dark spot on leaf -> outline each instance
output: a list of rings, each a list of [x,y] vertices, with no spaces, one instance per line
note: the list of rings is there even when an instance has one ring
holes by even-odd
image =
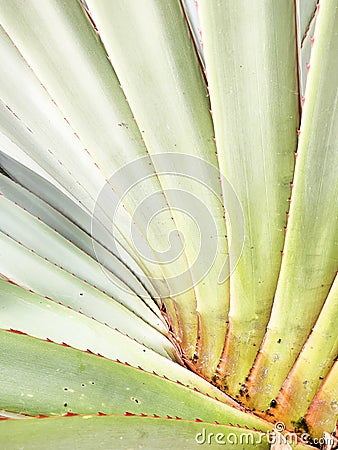
[[[308,433],[309,431],[309,429],[306,421],[304,417],[303,417],[298,421],[294,422],[294,421],[291,422],[294,427],[296,432],[301,433]]]
[[[67,407],[69,405],[66,403],[64,403],[64,407]]]
[[[270,403],[270,407],[273,408],[275,408],[277,405],[277,401],[274,399],[272,399]]]
[[[281,343],[281,339],[280,337],[277,341],[277,343]]]

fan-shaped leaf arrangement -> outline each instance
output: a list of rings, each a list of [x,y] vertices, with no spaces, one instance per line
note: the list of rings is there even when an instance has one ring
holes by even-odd
[[[237,448],[303,448],[313,445],[333,449],[338,447],[334,432],[338,415],[337,331],[338,297],[337,169],[338,165],[338,3],[334,0],[298,0],[199,0],[197,10],[194,2],[173,0],[43,0],[0,0],[0,167],[0,208],[0,338],[1,342],[0,377],[0,442],[3,449],[35,448],[194,448],[206,443],[212,449],[224,444]]]

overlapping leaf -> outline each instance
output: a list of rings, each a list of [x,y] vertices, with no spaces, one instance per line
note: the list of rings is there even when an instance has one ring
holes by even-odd
[[[74,435],[81,448],[142,446],[172,448],[174,435],[184,448],[195,448],[204,432],[209,447],[217,449],[216,435],[233,436],[233,448],[269,448],[268,433],[273,422],[281,421],[290,429],[316,438],[333,433],[338,418],[337,397],[337,242],[337,139],[338,7],[335,0],[266,1],[199,0],[198,11],[192,1],[102,0],[77,1],[35,0],[0,0],[0,48],[3,64],[0,71],[0,181],[0,337],[2,351],[0,361],[0,417],[11,418],[0,423],[0,448],[74,448]],[[235,227],[231,216],[238,198],[244,214],[245,239],[241,260],[241,226]],[[217,231],[203,234],[205,212],[211,215]],[[217,243],[212,265],[200,240],[209,247]],[[249,411],[216,388],[210,381],[253,410]],[[27,415],[56,415],[53,419],[21,419]],[[197,254],[206,272],[202,278],[194,263]],[[182,250],[168,262],[167,257],[176,247]],[[186,273],[184,290],[176,275]],[[219,277],[225,267],[230,278]],[[83,415],[59,417],[62,413]]]

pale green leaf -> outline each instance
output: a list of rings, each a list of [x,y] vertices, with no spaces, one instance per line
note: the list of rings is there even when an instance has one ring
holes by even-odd
[[[172,346],[169,340],[122,305],[86,282],[81,280],[74,275],[55,265],[37,254],[33,250],[26,247],[0,230],[0,273],[12,281],[43,296],[49,297],[53,300],[71,308],[110,326],[153,349],[164,356],[172,355]],[[20,261],[20,270],[18,270],[18,261]]]
[[[39,198],[42,202],[42,206],[39,210],[39,216],[46,223],[54,228],[59,226],[53,222],[49,223],[50,215],[48,214],[49,219],[46,218],[45,207],[50,210],[59,212],[62,216],[66,218],[66,225],[62,229],[61,234],[75,243],[81,241],[80,247],[87,243],[86,251],[99,257],[100,262],[113,272],[127,284],[131,286],[134,291],[144,298],[148,296],[143,287],[138,283],[133,282],[130,278],[130,271],[134,273],[140,273],[140,268],[124,248],[117,242],[115,242],[115,249],[112,245],[111,233],[101,224],[97,221],[94,222],[95,226],[95,238],[91,237],[92,219],[88,213],[80,205],[71,200],[62,192],[52,184],[24,165],[15,160],[0,150],[0,163],[11,177],[16,180],[27,189],[34,194],[34,199],[29,200],[25,199],[25,204],[21,203],[22,196],[30,198],[29,194],[24,195],[25,189],[20,189],[16,196],[14,185],[9,180],[2,178],[3,182],[2,189],[5,189],[5,184],[8,188],[7,195],[11,192],[15,201],[25,207],[32,205],[33,209],[38,208]],[[144,275],[142,279],[145,286],[149,293],[154,297],[158,296],[152,285]],[[111,258],[104,249],[106,248],[112,254],[117,250],[118,255],[123,259],[123,263],[114,255],[113,262],[110,262]],[[79,229],[84,230],[79,236]],[[49,212],[53,216],[55,212]],[[70,226],[73,231],[69,231]]]
[[[35,415],[39,414],[56,415],[68,412],[87,414],[95,414],[99,412],[110,414],[119,414],[130,413],[179,417],[193,420],[197,418],[208,421],[247,426],[266,431],[273,427],[269,424],[249,413],[236,409],[184,386],[138,369],[56,344],[43,342],[37,339],[0,330],[1,346],[3,350],[1,361],[1,381],[0,385],[1,405],[4,410]]]
[[[32,215],[21,206],[8,199],[6,194],[0,196],[0,206],[3,214],[0,229],[9,236],[29,248],[35,253],[76,276],[78,278],[90,284],[121,303],[163,334],[167,334],[167,328],[159,317],[154,314],[131,290],[114,275],[107,270],[103,270],[98,262],[61,235],[55,229],[55,225],[51,228],[44,223],[39,210],[37,215]],[[0,193],[3,193],[2,185],[15,184],[0,176]],[[21,198],[21,203],[27,208],[28,202]],[[38,199],[31,198],[34,203],[38,203]],[[91,247],[91,241],[86,246]],[[43,209],[42,213],[47,211]]]
[[[196,389],[231,406],[239,407],[236,403],[200,377],[178,364],[166,358],[139,344],[134,340],[98,322],[50,300],[7,282],[3,279],[0,283],[0,328],[16,330],[44,340],[48,339],[57,343],[64,343],[80,350],[87,350],[113,360],[117,360],[135,367],[139,367],[148,372],[153,372],[175,382],[179,382],[192,389]]]
[[[216,370],[224,344],[229,297],[228,282],[218,283],[227,254],[227,249],[224,213],[221,201],[221,184],[216,173],[215,178],[216,193],[211,192],[201,182],[205,177],[205,167],[201,164],[199,173],[197,164],[187,157],[179,167],[173,156],[170,167],[161,165],[162,159],[153,157],[171,152],[198,157],[217,168],[218,164],[209,102],[204,79],[180,2],[176,0],[153,2],[142,0],[136,2],[132,0],[102,1],[91,0],[87,2],[89,9],[140,129],[166,195],[178,230],[182,233],[185,239],[185,252],[190,269],[196,300],[192,299],[183,306],[192,312],[187,315],[186,327],[196,326],[196,310],[199,318],[199,341],[196,353],[196,367],[210,379]],[[204,206],[215,225],[215,233],[203,235],[203,224],[196,213]],[[200,250],[200,239],[206,247],[212,247],[216,240],[218,245],[213,264],[208,264],[208,253]],[[202,280],[193,263],[198,257],[209,271]],[[191,210],[189,200],[181,207],[181,198],[186,193],[201,205]],[[196,167],[195,181],[191,175],[189,169],[194,163]],[[162,175],[168,169],[177,175]],[[189,215],[198,222],[196,227],[190,219]],[[183,308],[182,303],[177,301],[178,307]],[[181,171],[188,176],[179,176]]]
[[[114,184],[115,179],[109,180],[114,171],[141,156],[146,156],[147,152],[118,80],[108,60],[103,46],[78,2],[71,1],[61,5],[52,1],[45,1],[43,9],[38,1],[31,0],[27,3],[3,3],[0,14],[0,20],[7,31],[64,115],[72,130],[83,146],[81,154],[77,152],[79,161],[88,167],[76,168],[76,163],[71,161],[70,153],[61,145],[53,149],[59,162],[73,174],[76,181],[86,189],[90,197],[96,199],[98,207],[108,219],[107,226],[112,219],[109,213],[114,196],[105,199],[103,195],[98,196],[99,179],[103,176],[112,186],[115,192],[120,193],[119,187]],[[122,206],[114,223],[119,241],[137,261],[151,278],[155,278],[160,297],[167,297],[176,292],[174,275],[188,267],[184,256],[175,261],[175,266],[161,265],[160,250],[154,251],[147,241],[147,229],[150,218],[145,210],[144,215],[145,222],[137,223],[140,233],[138,237],[141,245],[153,251],[155,263],[150,264],[149,260],[142,259],[132,244],[132,239],[128,234],[130,219]],[[156,174],[153,169],[151,179],[145,179],[122,204],[132,216],[135,208],[149,195],[160,190]],[[159,209],[166,218],[160,221],[151,221],[156,230],[151,235],[157,249],[161,249],[161,245],[173,229],[174,225],[164,197],[160,195],[161,203]],[[191,302],[187,294],[179,301],[181,313],[184,317],[183,324],[190,317],[191,326],[184,326],[183,330],[188,346],[194,348],[197,337],[197,319],[187,307]],[[173,319],[176,314],[171,300],[167,300],[166,307]],[[89,198],[85,197],[87,207],[93,213],[93,206]],[[29,121],[21,107],[19,114],[21,120]],[[46,116],[46,104],[37,109]],[[142,167],[151,165],[151,161],[147,158],[142,163]],[[50,166],[50,170],[57,171],[59,167]],[[76,151],[72,150],[72,158],[76,158]],[[49,159],[46,163],[56,163]],[[59,132],[58,141],[62,137]],[[90,164],[96,166],[89,169]],[[53,27],[49,25],[52,19]]]
[[[267,0],[241,1],[223,0],[218,1],[200,0],[199,7],[207,74],[221,171],[230,181],[243,208],[245,221],[245,240],[242,255],[230,279],[230,299],[229,328],[220,373],[225,378],[221,382],[234,396],[248,375],[262,340],[269,317],[280,268],[286,218],[297,138],[296,131],[298,124],[298,100],[296,58],[296,36],[293,0],[278,2]],[[230,244],[238,238],[236,229],[229,236]],[[233,261],[230,249],[230,264],[234,265],[238,261]]]
[[[299,55],[299,73],[300,93],[304,100],[305,92],[307,77],[310,66],[310,59],[314,33],[316,22],[316,15],[314,14],[309,23],[305,35],[301,36],[297,36],[300,41],[298,49]],[[304,2],[303,1],[302,5],[312,4],[312,1]],[[316,1],[313,2],[313,7],[315,6]],[[298,29],[299,34],[301,30]]]
[[[319,439],[323,434],[325,432],[332,433],[336,430],[338,419],[338,362],[336,361],[313,400],[305,416],[305,422],[311,435]]]
[[[311,334],[291,371],[282,387],[281,391],[277,398],[277,408],[271,412],[288,427],[295,423],[299,422],[306,412],[317,391],[319,390],[323,380],[326,376],[333,365],[334,361],[338,354],[337,320],[338,314],[338,276],[335,280]]]
[[[261,409],[267,408],[271,400],[275,398],[295,360],[313,327],[326,299],[336,274],[338,262],[338,233],[337,222],[338,200],[338,180],[334,168],[338,167],[338,79],[336,75],[338,71],[338,4],[333,0],[323,0],[318,13],[311,59],[311,66],[308,77],[303,110],[293,188],[282,264],[269,325],[263,344],[249,379],[251,400],[251,406]],[[265,386],[260,385],[263,376]]]
[[[260,449],[268,450],[270,446],[265,435],[254,430],[224,425],[174,419],[132,416],[105,416],[84,415],[75,417],[59,417],[44,419],[28,419],[19,422],[14,420],[0,422],[0,445],[3,450],[15,450],[21,448],[32,450],[39,448],[45,448],[51,450],[70,448],[80,448],[84,450],[116,448],[123,450],[140,449],[157,449],[170,450],[174,447],[182,449],[195,449],[204,444],[211,449],[216,449],[223,445],[228,445],[235,450]]]

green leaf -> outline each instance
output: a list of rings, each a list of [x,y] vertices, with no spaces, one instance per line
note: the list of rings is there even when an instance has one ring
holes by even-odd
[[[26,449],[48,448],[48,450],[77,447],[85,450],[95,448],[102,449],[115,448],[129,450],[133,448],[142,448],[147,449],[160,448],[164,450],[172,449],[174,444],[177,448],[194,449],[199,445],[207,444],[209,448],[214,449],[226,444],[237,450],[251,448],[268,450],[270,447],[264,434],[256,431],[238,427],[200,422],[162,418],[131,416],[101,416],[85,415],[73,417],[60,417],[44,419],[27,419],[23,421],[7,420],[0,423],[0,445],[5,450],[12,450],[24,447]]]
[[[338,353],[337,325],[336,321],[338,316],[338,276],[331,288],[327,299],[312,331],[303,349],[288,376],[277,398],[277,408],[270,411],[288,427],[295,423],[299,422],[306,412],[317,391],[318,391],[324,379],[333,365]]]
[[[338,167],[338,80],[336,76],[338,69],[338,4],[333,0],[322,0],[318,14],[315,33],[315,43],[312,50],[310,71],[308,77],[301,124],[297,158],[283,260],[268,330],[251,374],[249,382],[250,406],[265,410],[276,396],[307,338],[324,304],[336,274],[338,262],[338,234],[337,221],[338,199],[338,183],[336,173],[332,168]]]
[[[57,105],[59,98],[52,98],[40,82],[9,39],[2,30],[0,42],[6,63],[6,69],[12,73],[10,77],[6,71],[1,72],[1,94],[4,104],[2,110],[2,131],[22,148],[66,189],[71,192],[91,214],[95,208],[101,210],[109,227],[114,222],[115,227],[114,232],[119,242],[128,249],[129,253],[141,261],[128,236],[128,229],[131,218],[123,207],[116,212],[117,217],[114,221],[108,204],[115,201],[118,205],[118,198],[109,185],[105,192],[106,196],[100,194],[106,185],[106,178],[112,175],[111,170],[119,168],[122,161],[110,158],[114,165],[107,174],[102,172],[85,146],[66,120]],[[128,113],[134,128],[134,135],[138,131],[117,80],[101,47],[100,62],[104,61],[106,69],[110,75],[110,85],[109,97],[113,96],[114,102],[109,101],[114,110],[123,107],[122,113]],[[140,134],[138,145],[135,135],[127,136],[128,144],[125,152],[117,151],[118,156],[124,154],[128,156],[124,163],[146,153]],[[135,208],[147,193],[147,188],[136,190],[138,197],[132,198]],[[152,264],[151,272],[156,274],[157,279],[162,280],[166,278],[158,264]],[[71,2],[77,13],[76,17],[87,23],[81,8],[75,2]],[[115,127],[119,130],[121,124],[129,121],[120,116],[115,119],[118,123]],[[145,239],[144,223],[141,228],[140,239]],[[91,40],[88,33],[89,41],[93,43],[94,49],[98,47],[97,39]],[[7,16],[3,7],[0,16],[0,20]],[[70,12],[63,11],[66,19],[73,16]],[[53,65],[42,58],[45,67]],[[24,27],[20,27],[19,34],[28,30]],[[81,104],[76,106],[79,112],[84,109]],[[156,184],[155,174],[149,184]],[[102,94],[100,98],[107,102],[107,97]],[[65,69],[65,64],[59,61],[59,66]],[[97,128],[91,132],[97,137]],[[47,14],[47,2],[43,11]],[[107,155],[106,146],[102,154]],[[15,26],[19,24],[17,15]],[[24,41],[32,43],[32,38]],[[106,117],[113,115],[107,111]],[[72,67],[75,58],[72,54]],[[106,73],[102,68],[100,75]],[[100,77],[98,72],[97,76],[99,85]],[[36,15],[31,18],[36,22]],[[26,11],[20,8],[22,14]],[[119,186],[113,186],[116,191]],[[87,54],[94,54],[93,50]],[[65,27],[69,26],[66,20]],[[86,122],[85,129],[89,128]],[[11,36],[17,34],[13,31]],[[43,151],[46,146],[48,151]],[[65,33],[61,26],[61,32]],[[164,222],[170,224],[170,220]]]
[[[189,26],[191,31],[193,40],[201,63],[203,67],[205,66],[204,62],[203,47],[200,24],[199,25],[198,11],[197,2],[194,0],[182,0],[182,5],[186,15]]]
[[[0,309],[1,313],[0,322],[0,328],[16,330],[44,340],[48,339],[54,342],[67,344],[71,346],[85,351],[88,349],[94,353],[98,353],[108,358],[127,362],[136,367],[140,365],[146,370],[167,373],[162,369],[165,365],[171,375],[171,365],[165,362],[166,358],[160,357],[152,351],[114,329],[52,301],[48,298],[37,295],[7,281],[0,280]],[[170,352],[173,358],[175,352]]]
[[[35,292],[71,308],[110,326],[153,349],[164,356],[172,355],[172,344],[160,333],[113,299],[86,282],[81,280],[74,275],[55,265],[0,231],[1,254],[0,271],[5,277],[27,289],[31,289]],[[20,261],[20,270],[18,270],[17,261]]]
[[[153,372],[172,381],[181,383],[186,386],[217,399],[231,406],[239,407],[236,403],[200,377],[176,363],[139,344],[134,340],[98,322],[50,300],[6,281],[0,280],[0,328],[16,330],[44,340],[48,339],[54,342],[68,345],[81,350],[89,350],[95,354],[99,354],[107,358],[127,363],[134,367],[139,367],[148,372]]]
[[[313,400],[309,408],[305,417],[305,422],[312,436],[319,438],[322,436],[324,431],[331,433],[335,431],[338,419],[338,362],[336,361]]]
[[[60,110],[65,119],[63,126],[72,133],[67,142],[69,147],[71,138],[76,139],[71,152],[63,142],[66,133],[50,110],[46,102],[38,104],[33,115],[31,104],[29,114],[21,104],[19,110],[16,102],[16,112],[25,123],[34,121],[28,127],[39,135],[39,143],[46,142],[46,137],[41,131],[45,116],[54,122],[47,136],[54,135],[54,143],[48,142],[52,154],[44,163],[53,174],[58,173],[58,181],[68,184],[68,188],[78,192],[77,198],[82,200],[90,213],[94,211],[93,199],[97,201],[98,208],[102,213],[109,227],[113,221],[118,240],[136,260],[150,278],[156,279],[156,287],[161,297],[168,297],[172,291],[176,292],[174,275],[187,269],[187,262],[184,255],[175,261],[175,265],[161,264],[161,250],[154,251],[153,263],[139,255],[128,232],[131,219],[135,209],[149,194],[162,191],[155,172],[152,168],[152,177],[143,181],[124,202],[115,221],[110,215],[113,192],[106,198],[99,194],[104,185],[108,193],[111,184],[115,192],[119,194],[119,189],[110,178],[116,170],[141,156],[147,156],[147,151],[117,78],[111,66],[101,42],[78,2],[74,0],[63,4],[46,1],[43,8],[35,0],[26,5],[19,2],[9,4],[3,2],[0,13],[0,21]],[[197,319],[194,310],[190,306],[195,296],[190,292],[177,299],[179,314],[183,316],[181,323],[187,323],[183,328],[184,346],[189,355],[193,354],[197,339]],[[152,240],[156,249],[163,248],[163,242],[173,229],[174,225],[165,199],[161,194],[159,209],[166,219],[152,222],[153,227]],[[147,240],[149,212],[145,211],[145,222],[138,222],[140,245],[153,251]],[[174,323],[176,314],[172,301],[168,300],[165,306]],[[20,89],[20,85],[14,90],[13,84],[5,90],[11,93],[11,102]],[[26,92],[32,92],[32,87],[19,94],[22,102]],[[152,164],[150,159],[142,162],[142,168]],[[86,191],[88,195],[81,195],[80,186]],[[60,131],[55,137],[55,129]],[[22,72],[19,78],[24,79]],[[51,19],[54,25],[50,27]],[[60,142],[56,147],[55,142]]]
[[[316,10],[317,3],[319,3],[318,0],[296,0],[297,20],[297,26],[300,42],[301,43],[304,39],[306,35],[310,25],[314,17]]]
[[[67,123],[55,104],[1,27],[0,28],[0,46],[5,62],[6,70],[0,72],[0,93],[1,97],[0,106],[0,130],[11,140],[21,148],[50,174],[68,191],[72,192],[72,194],[87,211],[91,214],[96,204],[105,210],[106,221],[111,225],[111,217],[102,204],[103,200],[109,201],[114,197],[114,193],[110,190],[108,199],[101,199],[100,203],[97,198],[106,182],[84,148]],[[119,224],[114,231],[117,238],[135,258],[135,253],[126,237],[128,223],[130,219],[126,211],[122,210],[118,216]],[[124,235],[120,228],[124,229]]]
[[[31,158],[20,148],[4,134],[0,131],[0,164],[3,169],[6,165],[6,172],[13,180],[17,174],[17,170],[15,170],[15,166],[23,165],[27,171],[32,171],[36,175],[40,176],[45,181],[47,181],[52,184],[54,188],[61,191],[66,197],[74,202],[79,206],[79,204],[75,198],[38,164]],[[0,107],[3,115],[6,106],[1,102]]]
[[[218,169],[218,164],[209,102],[204,79],[180,2],[173,0],[162,2],[135,1],[131,0],[103,1],[92,0],[87,2],[89,9],[137,122],[150,155],[154,160],[154,155],[164,155],[169,152],[196,156]],[[213,376],[219,362],[224,343],[229,302],[228,282],[219,283],[220,274],[227,255],[226,233],[223,207],[221,201],[221,184],[216,173],[215,178],[216,193],[210,192],[200,180],[206,179],[205,166],[201,165],[194,182],[189,174],[189,166],[196,164],[187,158],[180,168],[176,166],[175,157],[171,162],[174,175],[168,176],[161,174],[170,168],[161,165],[161,158],[156,158],[154,165],[169,203],[176,226],[185,238],[185,251],[196,298],[185,299],[184,307],[191,311],[191,316],[186,315],[185,327],[196,326],[196,310],[199,318],[199,340],[196,351],[196,368],[209,378]],[[180,208],[183,191],[206,208],[217,229],[212,235],[200,235],[204,225],[199,222],[196,208],[191,213],[189,200]],[[200,239],[206,247],[212,246],[216,239],[218,246],[213,263],[209,267],[208,252],[200,251]],[[193,263],[198,257],[209,271],[202,280]],[[196,227],[190,219],[189,213],[198,223]],[[178,176],[181,170],[189,176]]]
[[[235,448],[269,448],[271,427],[292,429],[304,439],[338,431],[336,339],[338,243],[337,217],[338,115],[338,6],[334,0],[299,0],[265,1],[198,0],[204,49],[194,0],[66,0],[15,0],[0,0],[0,180],[0,405],[0,448],[88,448],[96,447],[197,448],[196,433],[205,434],[207,446],[218,448],[217,435],[235,438]],[[258,443],[237,439],[252,432]],[[285,439],[270,449],[291,448]],[[40,421],[40,413],[55,417]],[[244,211],[246,235],[242,236]]]
[[[310,58],[313,39],[316,22],[316,6],[317,0],[302,1],[298,0],[297,3],[297,20],[299,64],[299,79],[301,96],[304,97],[308,71],[309,71]]]
[[[86,252],[96,257],[97,251],[101,263],[113,272],[143,298],[147,299],[148,295],[143,286],[131,279],[130,275],[132,272],[132,278],[136,280],[135,273],[140,273],[140,268],[128,253],[116,242],[116,249],[111,245],[111,234],[103,225],[95,220],[95,238],[91,236],[92,218],[80,205],[76,203],[47,180],[4,153],[0,149],[0,163],[14,180],[23,185],[26,189],[15,188],[13,183],[1,177],[2,182],[1,187],[7,195],[11,195],[15,202],[28,209],[39,210],[38,216],[47,224],[55,229],[82,249],[87,241]],[[154,297],[159,297],[154,288],[144,275],[142,279],[149,294]],[[60,220],[67,223],[59,230],[60,222],[56,223],[50,219],[56,214],[60,219],[60,213],[62,216]],[[114,255],[113,259],[105,250],[113,254],[117,250],[123,262]],[[27,191],[28,190],[34,195],[33,199]],[[48,211],[46,219],[46,207]],[[38,203],[42,204],[40,209]],[[67,220],[62,220],[63,216]]]
[[[36,215],[32,215],[16,203],[6,198],[7,196],[1,195],[0,204],[3,214],[0,230],[37,254],[72,274],[78,278],[94,286],[99,290],[113,298],[143,319],[146,322],[165,335],[168,330],[161,319],[154,314],[133,292],[112,273],[102,270],[102,266],[89,255],[59,234],[55,229],[56,213],[52,214],[53,229],[43,223],[43,216],[46,215],[46,210],[38,211]],[[0,176],[0,193],[3,193],[2,184],[13,187],[14,183]],[[28,206],[27,196],[25,200],[21,195],[21,204]],[[38,199],[32,197],[33,205],[39,203]],[[92,246],[88,236],[87,248]],[[83,238],[83,234],[77,237]]]
[[[87,414],[95,414],[99,412],[110,414],[122,414],[126,412],[141,414],[180,417],[192,420],[197,418],[211,422],[216,421],[223,423],[247,426],[266,431],[273,426],[249,413],[236,409],[184,386],[138,369],[53,343],[47,343],[37,339],[0,330],[0,339],[2,348],[0,393],[2,400],[2,409],[34,415],[40,414],[57,415],[69,412]]]
[[[267,0],[241,1],[223,0],[217,1],[200,0],[199,7],[207,75],[221,171],[231,183],[243,208],[245,221],[245,240],[242,255],[230,279],[230,299],[229,328],[219,373],[224,379],[219,382],[233,395],[237,393],[250,370],[262,340],[269,317],[280,268],[287,208],[294,163],[294,152],[296,148],[298,119],[298,104],[294,4],[292,0],[277,2]],[[229,238],[230,244],[238,238],[234,229]],[[230,265],[235,265],[230,250]]]

